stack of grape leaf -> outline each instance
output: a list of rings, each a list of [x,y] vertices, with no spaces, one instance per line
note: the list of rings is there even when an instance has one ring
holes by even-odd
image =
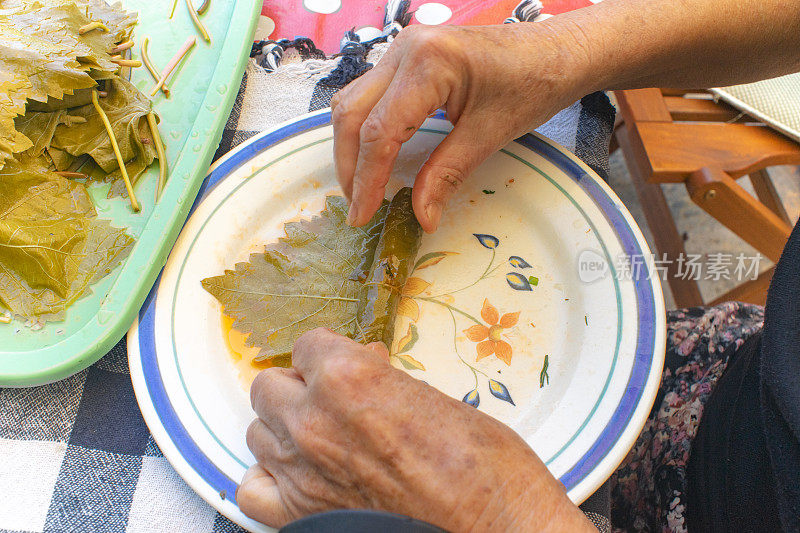
[[[99,221],[84,182],[65,179],[55,171],[78,172],[112,181],[109,195],[125,194],[119,167],[108,135],[91,101],[91,91],[104,90],[108,95],[98,101],[111,123],[128,173],[134,181],[155,158],[154,143],[145,118],[152,105],[132,84],[120,77],[121,69],[112,56],[112,48],[131,38],[137,15],[125,11],[119,3],[110,5],[101,0],[0,0],[0,307],[19,317],[51,320],[63,318],[65,309],[88,290],[90,285],[110,272],[129,252],[134,240],[122,229],[113,228],[105,221]],[[92,24],[98,28],[79,32]]]
[[[108,222],[95,219],[95,209],[84,186],[62,177],[34,164],[21,165],[13,159],[8,161],[0,173],[0,302],[16,315],[51,320],[62,319],[66,308],[85,292],[90,285],[110,272],[128,253],[134,240],[122,230],[111,227]]]
[[[1,0],[0,5],[0,93],[3,97],[0,101],[0,168],[8,158],[31,147],[32,141],[14,127],[14,117],[24,114],[29,100],[43,104],[73,95],[77,90],[95,88],[97,80],[113,78],[118,67],[111,60],[110,51],[118,41],[129,38],[136,20],[134,15],[125,14],[110,16],[110,12],[123,12],[120,4],[110,7],[101,0]],[[79,30],[94,20],[102,21],[110,31],[91,31],[80,35]]]

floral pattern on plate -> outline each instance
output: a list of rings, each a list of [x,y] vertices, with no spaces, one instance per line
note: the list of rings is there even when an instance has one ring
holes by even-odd
[[[395,366],[411,370],[426,370],[425,365],[408,353],[422,336],[419,323],[422,305],[436,305],[446,308],[453,320],[453,355],[472,372],[474,382],[464,387],[470,387],[461,401],[478,408],[481,402],[479,391],[481,382],[485,381],[491,395],[512,405],[516,405],[507,386],[468,361],[473,357],[475,362],[492,356],[496,362],[510,366],[514,353],[509,334],[521,335],[516,327],[520,319],[521,311],[501,312],[484,297],[480,310],[480,320],[468,311],[478,302],[468,300],[458,303],[454,295],[477,285],[494,276],[504,266],[505,261],[495,265],[500,238],[489,234],[475,233],[474,236],[482,247],[492,252],[488,266],[478,278],[467,285],[444,292],[435,291],[434,284],[423,279],[417,272],[441,264],[449,256],[460,254],[452,251],[436,251],[425,254],[418,259],[402,293],[402,297],[398,305],[398,319],[407,322],[404,333],[394,345],[390,357]],[[533,292],[539,281],[535,276],[526,276],[516,270],[505,274],[508,285],[512,290]],[[533,268],[525,259],[517,255],[511,255],[507,262],[511,267],[521,270]],[[540,388],[549,383],[547,368],[550,356],[546,354],[540,377]],[[465,341],[459,342],[458,332],[466,334],[466,341],[472,345],[464,347]]]

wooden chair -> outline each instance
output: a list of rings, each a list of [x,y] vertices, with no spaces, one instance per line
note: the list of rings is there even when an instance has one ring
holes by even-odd
[[[684,183],[693,202],[773,262],[777,261],[791,230],[791,224],[766,169],[772,165],[800,164],[800,145],[723,103],[716,103],[706,92],[651,88],[615,91],[619,109],[617,126],[612,139],[611,151],[618,147],[622,150],[637,193],[655,240],[656,253],[666,255],[668,280],[677,306],[684,307],[734,300],[764,304],[772,269],[742,284],[711,302],[704,302],[696,281],[677,276],[677,258],[686,252],[661,187],[661,183]],[[748,193],[735,180],[749,174],[757,199]]]

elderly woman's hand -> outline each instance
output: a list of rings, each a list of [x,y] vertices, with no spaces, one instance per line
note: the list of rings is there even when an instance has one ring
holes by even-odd
[[[468,405],[447,396],[389,365],[386,348],[380,342],[365,346],[321,328],[304,335],[294,344],[294,369],[270,369],[260,372],[251,389],[252,404],[259,417],[248,429],[246,442],[259,462],[246,475],[235,496],[242,512],[271,526],[280,526],[306,515],[331,509],[358,508],[384,510],[416,517],[452,531],[513,531],[536,530],[591,531],[591,525],[569,500],[563,488],[524,441],[509,428]]]
[[[411,26],[401,31],[383,58],[375,67],[340,91],[332,101],[336,171],[339,182],[351,203],[349,223],[356,226],[364,225],[377,210],[385,194],[385,188],[401,144],[409,139],[431,113],[442,107],[455,128],[435,150],[418,174],[414,185],[413,206],[419,222],[427,232],[435,231],[447,200],[482,161],[511,140],[539,125],[589,91],[588,58],[567,29],[551,30],[548,22],[475,27],[443,26],[439,27]]]

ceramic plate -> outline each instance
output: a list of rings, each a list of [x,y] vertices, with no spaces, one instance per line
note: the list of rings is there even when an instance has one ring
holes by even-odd
[[[652,405],[663,364],[665,325],[663,300],[658,277],[649,275],[652,263],[646,243],[628,211],[605,183],[575,157],[543,137],[528,134],[487,159],[450,203],[438,232],[424,237],[396,330],[393,365],[501,420],[520,433],[567,488],[571,500],[581,502],[606,480],[633,444]],[[257,137],[219,162],[203,184],[202,197],[182,232],[159,281],[127,337],[132,378],[143,414],[161,449],[189,485],[227,517],[253,530],[268,530],[243,516],[233,499],[237,483],[254,460],[245,445],[245,429],[253,417],[246,386],[254,372],[237,363],[231,353],[218,302],[202,289],[200,280],[223,272],[281,235],[283,223],[320,212],[327,194],[338,194],[332,164],[332,130],[328,112],[310,114]],[[451,127],[442,117],[433,117],[403,147],[389,187],[392,192],[411,180],[421,164]]]

